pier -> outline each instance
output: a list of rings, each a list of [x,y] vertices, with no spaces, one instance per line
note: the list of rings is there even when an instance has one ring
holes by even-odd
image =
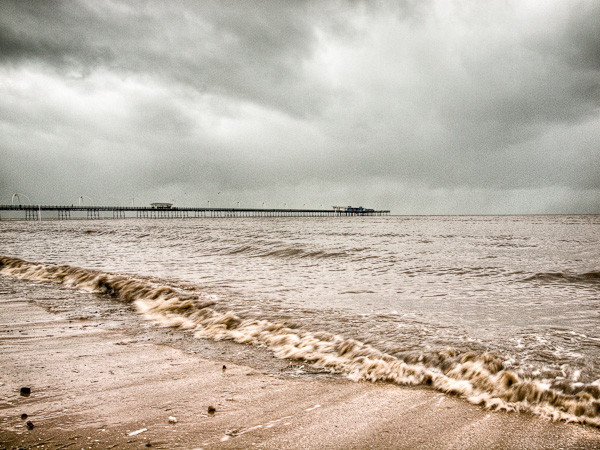
[[[41,220],[52,220],[87,219],[91,220],[106,219],[129,219],[133,218],[158,219],[190,218],[245,217],[335,217],[358,216],[385,216],[390,214],[390,210],[378,210],[350,207],[334,207],[328,210],[318,209],[282,209],[248,208],[212,208],[190,207],[159,207],[111,206],[21,205],[0,205],[0,220],[9,218],[1,216],[1,212],[23,212],[21,218],[18,214],[11,214],[10,219]]]

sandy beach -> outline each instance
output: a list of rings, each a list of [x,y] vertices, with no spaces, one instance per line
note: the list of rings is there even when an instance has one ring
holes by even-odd
[[[0,319],[0,350],[2,371],[0,377],[0,449],[87,449],[134,448],[233,449],[252,448],[275,449],[410,449],[415,448],[438,449],[585,449],[600,448],[600,430],[575,424],[553,423],[532,415],[490,411],[469,404],[464,400],[426,389],[403,388],[389,384],[356,383],[334,376],[293,376],[298,366],[287,361],[247,358],[248,364],[234,364],[232,355],[244,353],[244,345],[205,343],[213,352],[190,352],[179,346],[156,342],[135,330],[128,330],[118,321],[86,317],[75,320],[63,313],[52,312],[23,298],[4,299]],[[31,388],[29,397],[19,394],[22,387]]]

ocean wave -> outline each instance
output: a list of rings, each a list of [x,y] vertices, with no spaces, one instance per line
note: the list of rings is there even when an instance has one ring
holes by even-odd
[[[219,311],[216,302],[201,296],[147,280],[63,265],[59,266],[30,262],[10,257],[0,257],[0,273],[22,279],[57,282],[75,288],[109,295],[133,304],[144,317],[160,325],[190,330],[199,338],[218,340],[232,340],[239,343],[265,346],[278,357],[300,360],[313,364],[316,368],[342,374],[354,381],[389,382],[400,385],[429,386],[439,391],[463,397],[472,403],[495,409],[511,411],[528,411],[551,419],[600,426],[600,380],[590,384],[563,381],[553,383],[532,377],[524,377],[509,369],[511,361],[501,355],[487,352],[463,352],[453,349],[446,349],[419,356],[399,358],[363,342],[327,332],[302,329],[269,320],[245,318],[234,311]]]
[[[244,254],[254,257],[264,257],[285,258],[289,258],[293,259],[298,258],[308,258],[321,259],[343,257],[348,255],[345,251],[333,252],[322,250],[307,250],[297,247],[267,248],[249,245],[244,245],[223,250],[221,254],[232,255]]]
[[[592,271],[584,273],[556,272],[545,272],[539,273],[526,277],[521,281],[528,282],[553,283],[566,283],[589,284],[600,284],[600,271]]]

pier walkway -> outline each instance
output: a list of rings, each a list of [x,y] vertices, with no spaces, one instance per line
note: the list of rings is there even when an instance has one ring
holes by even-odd
[[[112,206],[81,206],[25,205],[0,205],[0,215],[0,219],[52,220],[53,219],[65,220],[72,219],[114,219],[137,218],[193,218],[216,217],[331,217],[354,216],[383,216],[391,214],[389,210],[377,210],[358,208],[350,208],[342,209],[338,207],[329,210],[311,209],[271,209],[239,208],[210,208],[188,207],[173,207],[167,208]],[[1,214],[3,212],[9,212],[9,214]],[[20,210],[24,215],[18,214]]]

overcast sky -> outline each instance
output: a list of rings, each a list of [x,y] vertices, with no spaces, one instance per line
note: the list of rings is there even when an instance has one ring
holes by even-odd
[[[14,192],[24,193],[33,203],[72,204],[81,196],[103,205],[145,204],[174,200],[176,206],[210,206],[285,207],[349,205],[391,209],[393,214],[600,213],[600,0],[551,0],[243,1],[45,1],[0,0],[0,202],[9,203]]]

